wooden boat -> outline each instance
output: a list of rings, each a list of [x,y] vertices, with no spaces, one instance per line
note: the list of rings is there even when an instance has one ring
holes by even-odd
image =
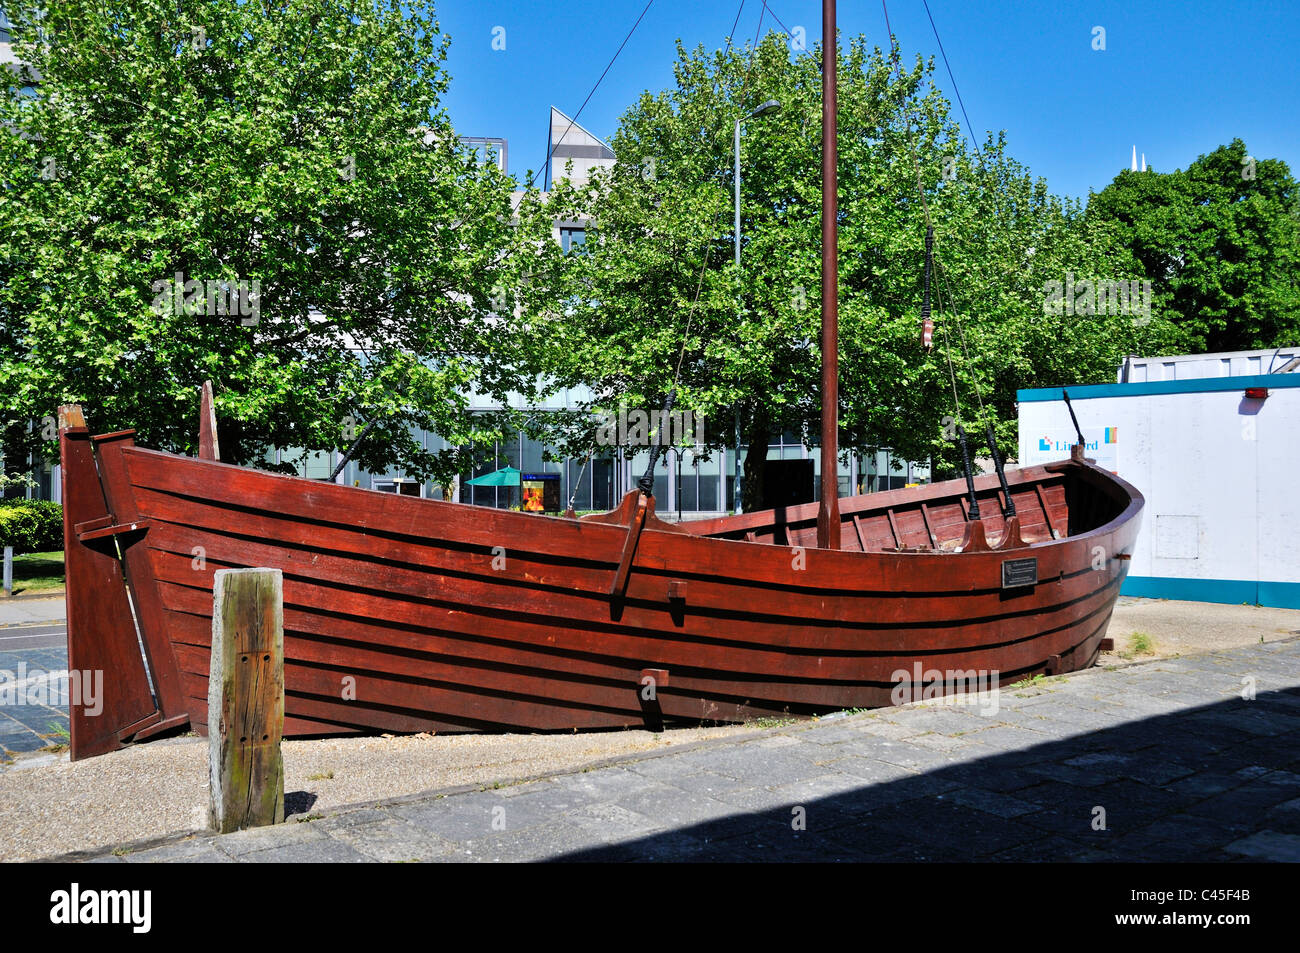
[[[656,519],[650,475],[611,513],[578,521],[385,494],[261,472],[219,463],[210,395],[203,401],[198,459],[135,447],[131,430],[92,438],[78,406],[60,408],[70,671],[105,671],[105,695],[95,707],[71,704],[71,757],[86,757],[185,726],[206,730],[214,572],[220,568],[267,567],[283,571],[286,736],[376,732],[610,729],[865,707],[1087,666],[1096,658],[1135,542],[1142,497],[1133,487],[1082,457],[1082,438],[1067,461],[990,476],[933,486],[837,499],[836,56],[823,61],[823,138],[822,487],[819,503],[677,526]],[[823,36],[836,37],[834,1],[823,0]],[[922,315],[929,320],[929,267]]]
[[[966,520],[965,485],[959,481],[842,499],[838,549],[815,549],[816,504],[677,526],[655,518],[653,498],[633,490],[612,513],[579,521],[387,494],[280,475],[135,447],[130,431],[92,438],[75,408],[65,408],[61,420],[68,586],[69,669],[108,671],[103,712],[93,718],[73,706],[72,755],[84,758],[180,726],[205,731],[214,571],[221,568],[272,567],[284,573],[286,736],[361,732],[558,731],[743,719],[887,705],[900,685],[920,697],[915,671],[992,673],[994,683],[1091,665],[1099,650],[1136,536],[1142,497],[1132,486],[1081,458],[1007,473],[1019,517],[1002,520],[995,476],[976,478],[983,519]],[[940,692],[962,688],[945,677]]]

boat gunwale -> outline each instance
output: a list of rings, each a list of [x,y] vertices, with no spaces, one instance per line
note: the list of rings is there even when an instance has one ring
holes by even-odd
[[[855,561],[863,557],[882,558],[904,557],[1003,556],[1007,553],[1044,549],[1062,544],[1075,543],[1109,534],[1133,518],[1145,503],[1144,498],[1139,491],[1116,474],[1097,466],[1094,461],[1066,460],[1017,469],[1016,474],[1040,473],[1010,484],[1015,487],[1036,485],[1045,476],[1064,476],[1073,470],[1110,484],[1117,496],[1127,495],[1128,503],[1118,515],[1103,525],[1079,534],[1029,543],[1009,550],[991,549],[965,553],[936,549],[886,551],[878,550],[865,551],[854,549],[816,550],[820,559],[837,553]],[[310,485],[314,489],[330,494],[355,491],[373,493],[377,491],[224,462],[208,460],[132,444],[121,448],[123,452],[161,457],[204,467],[214,467]],[[525,520],[536,530],[538,517],[572,526],[604,527],[621,534],[626,534],[627,524],[594,518],[618,513],[619,508],[581,518],[487,507],[479,507],[493,518],[508,521]],[[642,531],[720,544],[790,549],[793,544],[730,538],[692,531],[683,532],[682,526],[691,524],[667,523],[651,516]],[[465,507],[474,505],[419,497],[382,494],[381,501],[386,504],[388,499],[404,500],[399,506],[416,506],[426,504],[436,507]],[[842,514],[849,516],[869,510],[888,508],[889,502],[872,500],[871,507],[842,506]],[[862,494],[842,500],[846,504],[879,496],[907,493],[903,488],[878,494]],[[338,518],[316,520],[323,524],[357,529],[357,524]],[[948,498],[954,495],[944,492],[906,501],[917,505],[935,498]],[[96,442],[131,435],[130,430],[91,438]],[[775,510],[763,510],[740,516],[759,519]],[[990,490],[997,486],[995,476],[986,474]],[[929,485],[940,488],[946,483],[958,484],[961,480]],[[816,503],[800,505],[815,512]],[[759,522],[759,527],[772,524]],[[704,523],[714,521],[690,521]]]

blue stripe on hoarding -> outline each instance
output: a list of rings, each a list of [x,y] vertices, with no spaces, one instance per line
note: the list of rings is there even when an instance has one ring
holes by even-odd
[[[1128,576],[1122,584],[1121,594],[1136,597],[1232,604],[1244,604],[1300,609],[1300,583],[1268,581],[1231,580],[1164,577]]]
[[[1280,389],[1300,387],[1300,373],[1288,373],[1229,377],[1070,386],[1066,386],[1072,400],[1109,397],[1124,397],[1162,394],[1243,391],[1248,387],[1263,387]],[[1062,401],[1062,387],[1022,389],[1017,391],[1017,400],[1021,402]]]

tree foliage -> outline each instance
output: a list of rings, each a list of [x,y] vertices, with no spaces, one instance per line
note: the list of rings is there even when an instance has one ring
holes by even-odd
[[[819,425],[821,50],[792,57],[780,34],[769,34],[756,49],[679,52],[675,88],[644,94],[622,118],[612,144],[620,162],[585,190],[555,189],[552,204],[593,220],[583,254],[560,258],[568,289],[562,313],[540,296],[528,311],[555,342],[556,378],[594,383],[593,406],[655,407],[676,383],[678,402],[718,425],[709,435],[713,446],[727,444],[737,415],[749,446],[762,446],[784,429],[816,444]],[[1015,388],[1110,377],[1120,356],[1144,349],[1168,331],[1159,316],[1046,314],[1043,288],[1053,279],[1142,277],[1107,224],[1085,220],[1078,204],[1058,199],[1007,154],[1004,138],[990,138],[979,155],[970,151],[933,79],[933,63],[902,69],[859,37],[841,51],[839,69],[840,446],[864,450],[889,447],[913,459],[955,460],[949,416],[982,435],[980,400],[997,419],[1003,452],[1015,446]],[[936,233],[935,351],[928,355],[919,345],[926,210]],[[741,266],[733,264],[733,124],[772,97],[782,103],[781,112],[745,120],[741,164]],[[745,506],[755,505],[762,454],[749,455]],[[962,411],[954,406],[949,350]]]
[[[41,75],[38,98],[0,97],[0,117],[16,135],[0,136],[0,262],[0,419],[21,425],[53,414],[60,403],[81,402],[97,431],[133,426],[148,445],[194,452],[199,384],[214,380],[223,460],[257,463],[268,446],[320,450],[347,447],[365,422],[376,421],[375,433],[360,447],[360,464],[444,479],[465,464],[451,452],[432,456],[411,433],[434,429],[455,447],[491,444],[493,426],[467,412],[471,390],[500,398],[528,388],[499,298],[512,240],[510,181],[459,143],[439,102],[450,81],[443,65],[448,46],[430,9],[384,0],[130,0],[110,5],[74,0],[50,0],[39,18],[10,4],[17,54]],[[184,281],[242,283],[255,313],[224,314],[200,292],[189,311],[166,296],[176,274]]]
[[[1188,352],[1245,350],[1294,345],[1300,338],[1300,190],[1285,161],[1253,158],[1240,138],[1199,157],[1184,170],[1121,172],[1107,188],[1089,197],[1088,218],[1116,224],[1120,238],[1163,293],[1165,314],[1178,327],[1180,348]]]

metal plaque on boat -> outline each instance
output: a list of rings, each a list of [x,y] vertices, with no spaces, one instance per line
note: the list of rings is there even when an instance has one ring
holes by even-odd
[[[1002,588],[1013,588],[1036,585],[1037,581],[1037,558],[1017,558],[1003,561],[1001,566],[1002,574]]]

